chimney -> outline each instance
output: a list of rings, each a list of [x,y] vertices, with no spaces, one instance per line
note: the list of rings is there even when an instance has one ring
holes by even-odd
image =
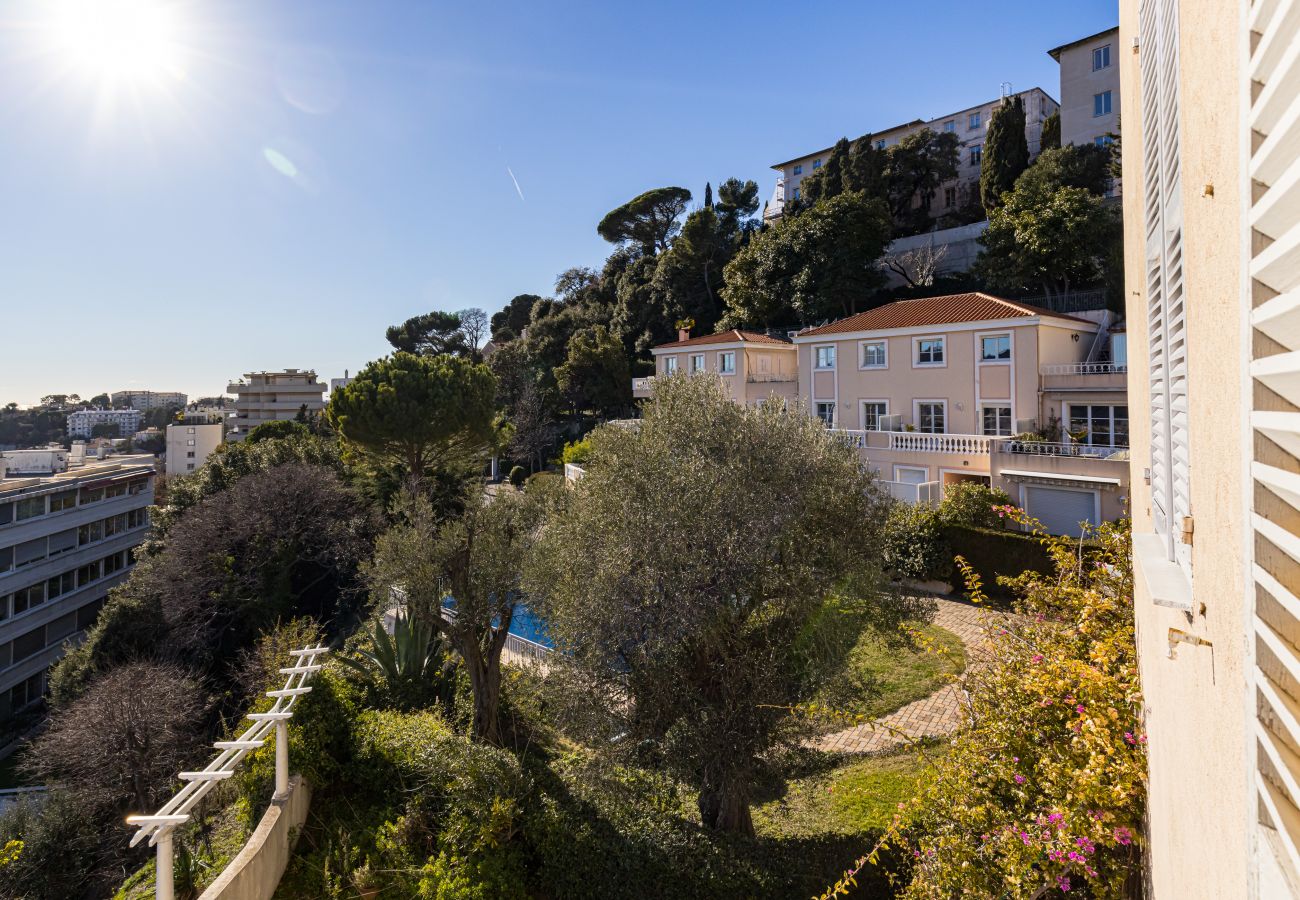
[[[678,328],[678,341],[684,341],[690,338],[690,334],[689,329],[685,328]]]

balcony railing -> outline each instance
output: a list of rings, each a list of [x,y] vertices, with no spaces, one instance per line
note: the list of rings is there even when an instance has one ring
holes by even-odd
[[[1105,362],[1087,362],[1083,363],[1043,365],[1040,369],[1040,374],[1044,376],[1076,376],[1099,375],[1122,374],[1127,372],[1127,365]]]
[[[1125,446],[1101,445],[1092,445],[1073,443],[1062,443],[1001,439],[999,443],[998,452],[1026,455],[1039,456],[1086,458],[1114,460],[1129,460],[1129,448]]]
[[[632,378],[632,387],[634,395],[639,392],[643,393],[647,393],[652,390],[655,378],[653,375],[646,377]]]
[[[749,373],[746,377],[746,383],[783,383],[796,382],[798,378],[797,374],[789,373]]]
[[[873,447],[898,451],[943,453],[960,455],[989,454],[992,441],[998,440],[987,436],[963,434],[935,434],[916,432],[889,432],[846,429],[830,429],[835,436],[854,448],[865,450]]]

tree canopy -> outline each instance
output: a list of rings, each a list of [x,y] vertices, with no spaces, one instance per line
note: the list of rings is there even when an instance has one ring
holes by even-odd
[[[1013,188],[1017,179],[1029,166],[1029,152],[1025,129],[1025,113],[1022,98],[1018,95],[1009,101],[1005,101],[992,112],[983,147],[979,183],[982,204],[988,213],[1000,206],[1002,195]]]
[[[448,355],[420,356],[401,351],[367,365],[348,385],[333,393],[326,412],[329,421],[347,445],[379,460],[402,466],[408,478],[418,482],[436,464],[485,452],[496,438],[494,427],[496,378],[486,366]]]
[[[690,191],[680,187],[662,187],[645,192],[606,214],[597,227],[598,235],[612,243],[632,243],[640,247],[643,253],[651,255],[667,249],[671,238],[679,228],[678,221],[691,197]]]

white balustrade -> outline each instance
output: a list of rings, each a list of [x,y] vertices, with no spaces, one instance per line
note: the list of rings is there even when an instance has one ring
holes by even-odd
[[[899,451],[942,453],[960,455],[985,454],[990,453],[991,438],[987,436],[960,434],[936,434],[916,432],[888,432],[889,449]]]
[[[1082,363],[1045,365],[1040,368],[1040,374],[1046,376],[1106,375],[1111,374],[1122,374],[1127,372],[1127,365],[1104,362],[1086,362]]]
[[[219,754],[202,770],[181,772],[178,777],[186,784],[153,815],[130,815],[125,821],[138,827],[130,842],[133,847],[146,837],[157,852],[155,893],[157,900],[173,900],[173,830],[190,819],[190,811],[216,784],[230,777],[245,755],[263,745],[268,733],[274,728],[276,744],[275,799],[281,799],[288,794],[288,721],[292,715],[292,708],[300,696],[310,691],[306,684],[311,675],[322,668],[316,658],[329,652],[329,648],[318,646],[290,651],[290,656],[296,658],[296,665],[279,669],[287,678],[284,688],[266,692],[275,701],[269,711],[246,715],[254,724],[235,740],[213,742]]]

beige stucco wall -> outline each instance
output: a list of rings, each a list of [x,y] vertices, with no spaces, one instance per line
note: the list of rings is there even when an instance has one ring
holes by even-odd
[[[1240,137],[1238,7],[1210,0],[1183,0],[1179,5],[1181,44],[1181,144],[1190,416],[1190,486],[1195,535],[1192,553],[1192,613],[1153,605],[1141,556],[1136,559],[1135,608],[1150,757],[1149,799],[1151,895],[1158,898],[1222,900],[1250,896],[1248,833],[1253,812],[1248,778],[1246,721],[1250,709],[1244,674],[1248,603],[1245,592],[1242,411],[1248,404],[1242,388],[1241,253]],[[1142,476],[1150,461],[1148,380],[1142,361],[1149,359],[1146,307],[1141,125],[1139,56],[1131,49],[1138,34],[1137,0],[1120,0],[1119,60],[1124,109],[1123,140],[1126,286],[1128,325],[1134,535],[1151,532],[1150,491]],[[1209,646],[1180,645],[1173,659],[1169,659],[1169,629],[1183,629],[1209,642]]]
[[[292,776],[288,796],[272,802],[243,849],[230,863],[214,883],[203,892],[199,900],[271,900],[286,867],[299,831],[306,819],[311,799],[310,786],[299,776]]]
[[[1101,36],[1066,49],[1060,54],[1061,128],[1061,144],[1092,144],[1097,137],[1110,133],[1119,134],[1121,97],[1120,92],[1120,43],[1118,33],[1111,31]],[[1108,90],[1112,92],[1112,113],[1098,117],[1094,116],[1094,96]],[[1093,71],[1093,50],[1110,45],[1111,66]]]
[[[669,358],[675,359],[678,373],[693,373],[691,363],[693,357],[703,356],[704,366],[701,372],[716,376],[733,401],[750,405],[773,396],[793,401],[797,396],[797,365],[796,352],[794,346],[755,345],[739,342],[715,344],[702,344],[673,351],[655,351],[656,375],[668,375]],[[725,352],[735,354],[735,374],[720,373],[720,355]]]

